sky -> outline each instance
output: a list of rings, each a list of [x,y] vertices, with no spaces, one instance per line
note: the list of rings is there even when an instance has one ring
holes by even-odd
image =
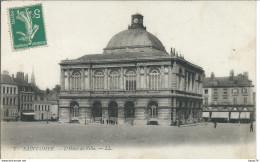
[[[17,71],[22,71],[29,74],[29,81],[34,66],[36,83],[41,89],[54,88],[56,84],[60,84],[60,68],[59,64],[61,60],[70,59],[75,59],[84,55],[91,54],[101,54],[109,41],[114,35],[126,29],[131,22],[131,15],[138,12],[144,16],[144,24],[147,28],[147,31],[159,38],[165,47],[168,53],[172,46],[183,55],[186,60],[203,68],[207,77],[214,71],[216,77],[228,76],[232,68],[237,76],[238,73],[249,72],[249,77],[255,85],[256,74],[256,2],[252,1],[222,1],[218,2],[214,1],[176,1],[172,2],[168,1],[161,2],[155,1],[144,1],[140,2],[134,1],[124,2],[126,1],[96,2],[92,1],[64,2],[56,1],[38,2],[40,1],[22,2],[12,2],[2,1],[1,12],[1,47],[1,71],[6,70],[11,74],[16,74]],[[7,12],[9,7],[17,7],[34,4],[42,3],[48,45],[44,47],[32,48],[20,51],[12,51],[11,40],[9,22]]]

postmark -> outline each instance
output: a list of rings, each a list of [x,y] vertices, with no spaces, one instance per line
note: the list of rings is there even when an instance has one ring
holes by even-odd
[[[45,28],[42,4],[35,4],[37,5],[26,6],[13,8],[9,8],[10,30],[11,30],[13,50],[25,49],[39,46],[43,46],[47,45],[47,42]]]

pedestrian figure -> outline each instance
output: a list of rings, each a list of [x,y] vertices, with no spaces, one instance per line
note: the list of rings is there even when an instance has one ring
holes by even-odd
[[[218,127],[217,126],[217,122],[215,120],[214,124],[214,128]]]
[[[253,132],[253,122],[251,122],[250,127],[250,132]]]

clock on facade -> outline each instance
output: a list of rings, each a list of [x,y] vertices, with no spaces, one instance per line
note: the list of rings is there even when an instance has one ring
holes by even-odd
[[[138,19],[136,17],[134,20],[134,23],[137,23],[138,21]]]

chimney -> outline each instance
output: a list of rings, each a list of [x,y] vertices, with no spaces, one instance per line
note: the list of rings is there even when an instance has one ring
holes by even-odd
[[[244,72],[243,75],[245,79],[248,79],[249,75],[248,77],[248,72]]]
[[[19,79],[24,80],[24,72],[17,72],[16,77],[17,78]]]
[[[25,76],[25,79],[24,79],[28,84],[28,72]]]
[[[212,81],[215,77],[215,75],[213,71],[211,74],[211,79]]]
[[[175,48],[172,48],[171,46],[171,54],[170,52],[171,56],[175,56]]]
[[[234,78],[234,71],[233,68],[230,72],[230,78],[228,79],[233,80]]]

